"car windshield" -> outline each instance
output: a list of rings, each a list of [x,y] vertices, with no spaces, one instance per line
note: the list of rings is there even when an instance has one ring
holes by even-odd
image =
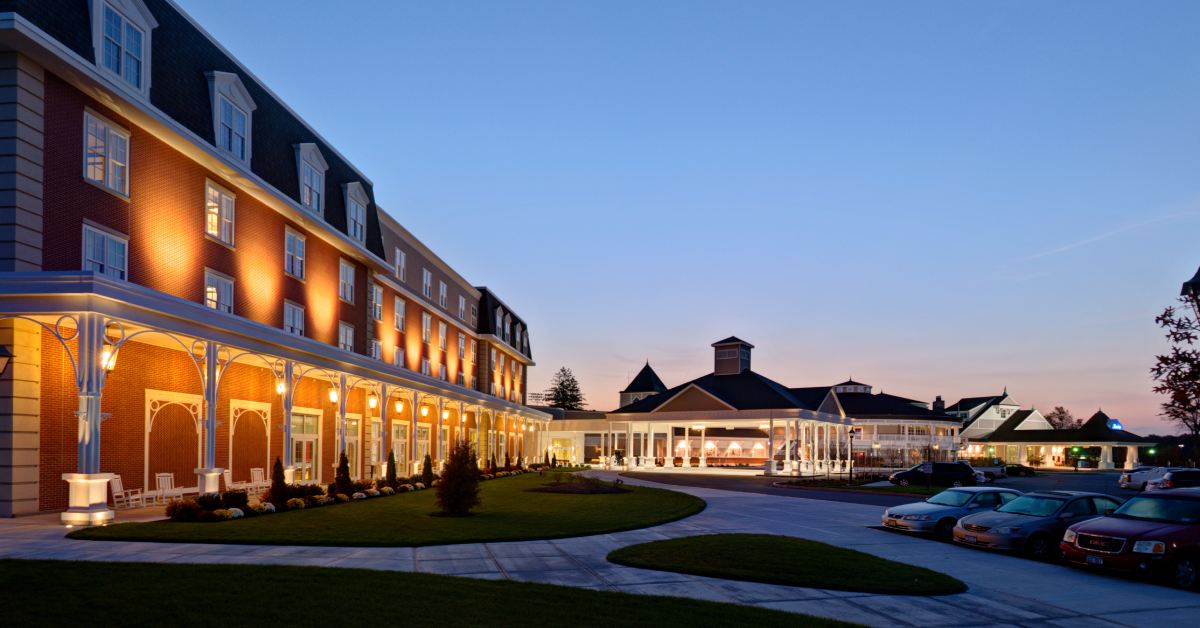
[[[971,499],[972,495],[970,492],[953,490],[948,490],[942,492],[927,499],[927,503],[938,505],[953,506],[955,507],[964,505]]]
[[[1200,522],[1200,500],[1180,497],[1157,497],[1135,496],[1126,502],[1114,512],[1114,516],[1136,519],[1151,520],[1178,523],[1195,523]]]
[[[1025,495],[1018,497],[998,509],[999,512],[1041,517],[1053,515],[1063,504],[1065,500],[1058,498]]]

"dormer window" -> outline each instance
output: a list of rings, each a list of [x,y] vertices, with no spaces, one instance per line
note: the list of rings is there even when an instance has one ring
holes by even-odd
[[[214,71],[206,74],[208,78],[213,115],[214,133],[214,143],[217,148],[236,160],[244,164],[249,164],[251,153],[251,133],[252,113],[257,107],[237,73]]]
[[[323,214],[325,195],[325,174],[328,169],[328,165],[317,146],[313,143],[302,143],[295,146],[297,159],[298,177],[300,184],[300,203],[307,209],[319,215]]]
[[[151,31],[159,25],[141,0],[93,0],[91,17],[94,55],[98,67],[117,80],[143,95],[148,94],[151,51]]]
[[[365,242],[366,234],[366,208],[370,202],[364,186],[358,182],[353,182],[345,185],[345,202],[347,209],[347,234],[356,241]]]

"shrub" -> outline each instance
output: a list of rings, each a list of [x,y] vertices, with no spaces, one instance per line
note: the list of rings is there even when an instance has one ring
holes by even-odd
[[[276,512],[276,508],[274,504],[270,502],[262,502],[256,509],[259,513],[264,514],[270,514]]]
[[[426,454],[423,462],[420,482],[426,486],[428,486],[432,483],[433,477],[432,464],[430,455]]]
[[[494,475],[497,469],[496,458],[494,451],[491,456],[488,472]]]
[[[215,520],[229,520],[233,518],[231,512],[226,509],[216,509],[211,512],[211,517]]]
[[[416,482],[412,484],[413,488],[413,490],[423,490],[427,487],[421,482]]]
[[[452,447],[442,476],[436,484],[437,490],[437,503],[444,514],[455,516],[465,516],[470,514],[470,510],[480,504],[479,489],[479,470],[473,462],[475,455],[470,444],[465,442],[459,442]]]
[[[246,512],[240,508],[234,507],[228,509],[232,519],[236,519],[244,517]]]
[[[363,500],[367,499],[367,495],[362,492],[356,492],[351,495],[353,500]]]
[[[545,454],[545,458],[544,463],[546,466],[550,466],[551,463],[550,454],[548,450]]]
[[[169,501],[165,512],[168,517],[174,521],[193,522],[199,520],[200,515],[203,510],[195,500],[191,499],[181,499]]]
[[[378,490],[381,494],[387,496],[394,495],[396,491],[390,486],[385,486]]]
[[[364,480],[352,482],[351,487],[352,488],[351,493],[356,492],[367,492],[374,489],[374,482],[370,480]]]
[[[286,504],[287,510],[297,510],[304,509],[306,504],[304,498],[292,498],[287,500]]]
[[[370,488],[362,492],[366,493],[370,497],[377,497],[381,495],[380,490],[374,488]]]
[[[398,486],[398,491],[403,492],[410,492],[415,490],[414,484],[410,483],[406,483]]]
[[[504,471],[510,471],[512,467],[510,455],[506,452],[504,459]]]
[[[341,503],[345,503],[350,501],[350,496],[344,493],[338,493],[335,497],[337,501]]]
[[[325,501],[324,496],[316,495],[311,495],[304,498],[303,499],[306,507],[316,507],[324,505]]]
[[[247,491],[240,489],[232,489],[226,491],[223,495],[223,501],[226,508],[231,509],[236,508],[244,512],[247,508],[249,503],[249,495]]]
[[[551,468],[556,468],[558,465],[556,453],[551,459],[550,464]]]
[[[398,482],[396,472],[396,461],[394,451],[389,451],[387,462],[387,470],[385,476],[385,485],[393,489],[397,486]]]
[[[277,457],[272,468],[272,481],[271,486],[267,493],[264,497],[263,501],[272,503],[274,507],[278,508],[283,506],[287,498],[287,485],[285,479],[284,469],[281,460]]]
[[[350,493],[354,492],[354,485],[351,479],[350,475],[348,459],[344,451],[340,455],[338,464],[335,475],[335,482],[338,493]]]
[[[225,506],[220,494],[216,493],[209,493],[196,496],[196,502],[202,510],[214,510],[223,509]]]

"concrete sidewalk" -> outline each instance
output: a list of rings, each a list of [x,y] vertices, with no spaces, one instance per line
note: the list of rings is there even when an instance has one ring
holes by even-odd
[[[881,509],[875,506],[685,487],[666,487],[702,497],[709,503],[706,511],[681,521],[637,531],[549,541],[453,545],[416,548],[307,547],[81,541],[65,539],[56,514],[0,521],[0,557],[18,558],[203,563],[280,564],[366,568],[540,582],[641,594],[671,595],[745,604],[837,618],[876,626],[1067,625],[1190,625],[1200,614],[1200,595],[1193,593],[944,544],[875,529]],[[968,593],[953,596],[921,597],[876,595],[728,581],[617,566],[605,561],[609,550],[645,541],[716,532],[776,533],[817,540],[948,573],[971,585]],[[650,481],[626,480],[631,483],[653,485]]]

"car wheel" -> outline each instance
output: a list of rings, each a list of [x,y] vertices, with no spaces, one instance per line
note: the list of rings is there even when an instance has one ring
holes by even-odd
[[[945,541],[953,541],[953,530],[955,523],[955,521],[951,519],[944,519],[938,523],[935,529],[935,535],[938,540]]]
[[[909,486],[909,481],[906,479],[904,479],[903,478],[898,481],[898,485],[904,487]]]
[[[1191,556],[1185,555],[1175,560],[1171,572],[1172,582],[1176,587],[1184,589],[1191,589],[1196,587],[1197,583],[1198,571],[1200,564],[1196,556]]]
[[[1041,533],[1032,535],[1025,544],[1025,553],[1036,560],[1048,560],[1050,557],[1050,546],[1049,537]]]

